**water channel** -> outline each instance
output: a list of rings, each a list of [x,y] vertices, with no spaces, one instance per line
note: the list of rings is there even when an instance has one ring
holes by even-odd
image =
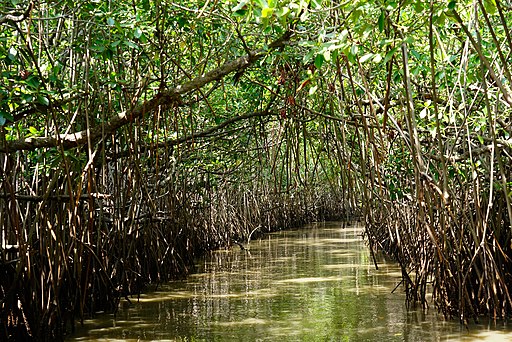
[[[96,319],[88,320],[68,341],[281,341],[507,341],[512,340],[512,329],[511,325],[491,324],[470,325],[469,331],[454,322],[446,322],[431,310],[426,314],[406,309],[402,287],[391,293],[401,279],[399,267],[379,257],[379,269],[376,270],[367,248],[361,237],[362,227],[344,227],[340,221],[310,225],[298,230],[280,232],[266,235],[260,240],[251,241],[247,251],[236,248],[214,251],[198,262],[198,272],[184,280],[171,282],[159,287],[157,291],[141,295],[139,302],[135,297],[131,304],[123,301],[116,316],[102,315]]]

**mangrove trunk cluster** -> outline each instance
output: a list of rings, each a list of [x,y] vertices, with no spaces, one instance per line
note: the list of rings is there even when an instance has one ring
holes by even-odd
[[[435,307],[446,316],[464,321],[486,315],[496,319],[509,317],[512,310],[511,180],[512,126],[510,2],[497,1],[353,1],[341,3],[332,0],[118,1],[42,1],[25,4],[12,0],[0,0],[0,340],[61,338],[75,323],[100,311],[114,311],[120,299],[139,293],[146,285],[190,273],[197,256],[213,248],[224,247],[268,231],[291,227],[308,221],[363,216],[370,249],[387,253],[400,264],[408,303]],[[430,291],[434,301],[426,301]]]

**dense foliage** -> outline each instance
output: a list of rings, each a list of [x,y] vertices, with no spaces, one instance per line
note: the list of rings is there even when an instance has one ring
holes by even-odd
[[[512,253],[510,221],[512,216],[510,53],[512,49],[510,4],[498,0],[446,1],[217,0],[191,1],[38,1],[0,0],[0,214],[1,230],[0,339],[59,337],[79,319],[100,310],[115,310],[119,298],[137,293],[149,282],[158,282],[187,272],[198,253],[261,232],[334,216],[364,215],[370,248],[391,254],[402,266],[403,282],[410,302],[427,306],[427,284],[432,284],[433,304],[447,316],[466,319],[484,314],[505,318],[511,313]]]

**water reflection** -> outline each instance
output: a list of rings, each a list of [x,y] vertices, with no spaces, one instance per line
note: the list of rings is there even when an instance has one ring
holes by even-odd
[[[300,230],[275,233],[251,242],[248,250],[233,249],[214,251],[198,265],[199,272],[182,281],[176,281],[160,287],[158,291],[141,296],[140,302],[123,303],[116,317],[106,316],[89,321],[70,340],[136,341],[141,340],[200,341],[438,341],[511,340],[511,327],[496,327],[472,326],[469,333],[455,323],[442,321],[435,315],[406,310],[400,288],[392,295],[391,291],[400,281],[400,271],[394,264],[379,260],[379,270],[375,270],[368,251],[360,236],[362,229],[357,227],[343,228],[341,223],[325,223],[308,226]]]

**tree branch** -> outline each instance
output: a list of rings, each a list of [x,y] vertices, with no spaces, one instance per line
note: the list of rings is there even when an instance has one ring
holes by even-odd
[[[236,122],[244,120],[255,117],[262,117],[272,115],[276,113],[266,110],[254,112],[230,118],[223,122],[215,126],[196,133],[194,134],[186,135],[182,137],[174,139],[170,139],[151,146],[152,147],[162,148],[165,147],[173,147],[181,144],[190,141],[202,138],[210,138],[217,132],[223,128]],[[127,150],[125,150],[118,153],[111,159],[109,159],[110,162],[127,156],[131,153]],[[141,151],[146,151],[144,150],[149,149],[149,145],[141,145]]]
[[[15,22],[20,22],[24,20],[28,17],[29,17],[30,13],[33,9],[34,3],[31,1],[28,6],[24,13],[20,15],[12,14],[8,14],[2,17],[0,17],[0,25],[6,22],[17,23]]]
[[[198,138],[207,137],[211,135],[217,131],[235,122],[243,120],[254,117],[260,117],[270,115],[274,113],[266,111],[258,111],[260,112],[255,112],[234,117],[231,118],[215,126],[192,135],[188,135],[183,137],[160,143],[156,146],[163,147],[169,145],[176,145]]]
[[[135,107],[128,112],[120,113],[104,125],[99,125],[89,130],[83,130],[78,132],[48,137],[33,137],[11,141],[5,141],[0,147],[0,152],[8,153],[23,150],[35,150],[39,148],[52,147],[58,146],[60,141],[64,149],[67,149],[87,144],[90,140],[92,144],[103,136],[108,135],[112,133],[121,127],[148,113],[154,112],[161,106],[169,106],[179,100],[180,96],[201,88],[210,83],[221,79],[232,72],[244,69],[251,65],[266,54],[266,50],[261,49],[253,51],[249,54],[226,63],[217,68],[174,88],[169,89],[156,95],[151,99]],[[271,49],[283,48],[288,42],[291,37],[291,33],[287,32],[268,47]]]

